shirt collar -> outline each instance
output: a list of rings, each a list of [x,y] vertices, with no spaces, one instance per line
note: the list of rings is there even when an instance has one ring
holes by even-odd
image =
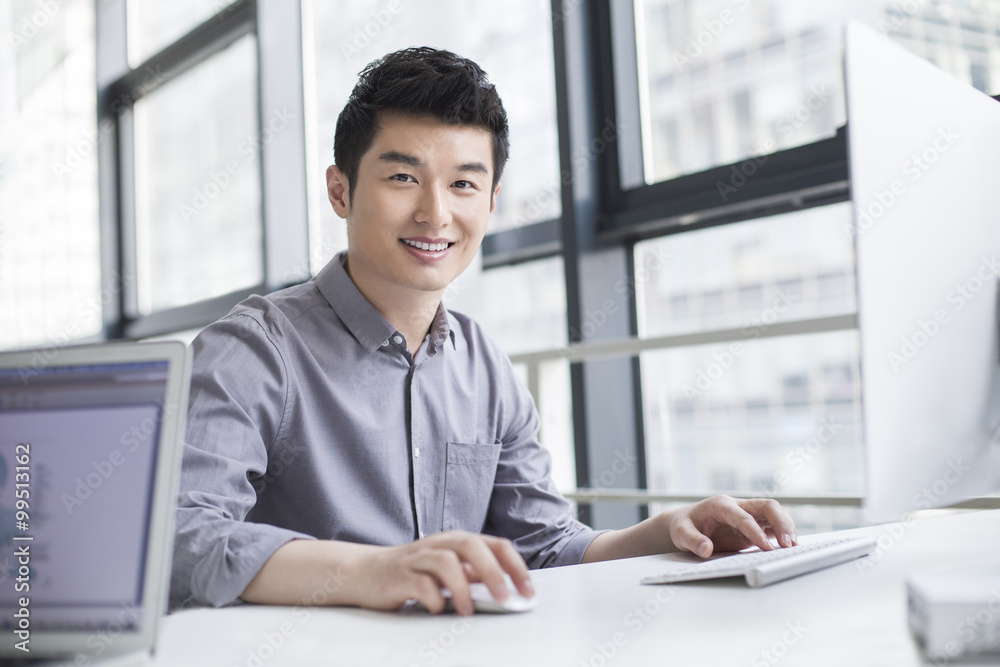
[[[347,260],[347,251],[341,251],[315,276],[314,281],[317,287],[341,320],[363,347],[371,353],[398,332],[366,298],[355,285],[344,267]],[[438,308],[429,332],[429,352],[434,355],[446,337],[450,337],[453,348],[455,344],[454,332],[450,328],[448,314],[442,302]]]

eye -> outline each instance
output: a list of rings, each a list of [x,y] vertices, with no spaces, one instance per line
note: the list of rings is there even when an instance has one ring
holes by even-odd
[[[466,180],[459,180],[454,183],[455,186],[461,189],[472,189],[476,187],[476,185],[470,181]]]
[[[398,173],[400,174],[395,174],[389,177],[389,181],[390,180],[401,182],[415,182],[415,179],[411,175],[403,173]]]

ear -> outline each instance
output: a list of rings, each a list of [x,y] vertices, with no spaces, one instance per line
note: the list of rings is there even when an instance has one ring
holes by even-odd
[[[335,165],[330,165],[326,172],[328,197],[336,214],[341,218],[346,219],[348,216],[350,208],[350,197],[348,179],[342,170]]]
[[[491,195],[490,210],[490,215],[492,215],[495,211],[497,200],[501,187],[502,183],[498,182],[496,186]]]

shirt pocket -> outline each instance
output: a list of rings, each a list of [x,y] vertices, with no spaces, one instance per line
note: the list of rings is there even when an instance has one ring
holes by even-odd
[[[446,464],[444,496],[443,530],[463,530],[480,533],[485,524],[495,478],[497,465],[502,445],[498,443],[494,444],[476,444],[448,442],[446,446],[447,455]]]

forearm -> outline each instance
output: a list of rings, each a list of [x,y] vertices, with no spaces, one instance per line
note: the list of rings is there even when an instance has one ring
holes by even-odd
[[[777,502],[767,499],[735,499],[721,494],[685,507],[674,508],[627,529],[605,533],[595,538],[585,553],[582,562],[591,562],[684,550],[706,558],[716,551],[739,551],[752,545],[766,551],[775,548],[769,538],[775,538],[781,547],[792,547],[797,541],[794,522],[788,514]]]
[[[606,532],[599,535],[591,542],[584,555],[582,562],[594,562],[662,553],[678,550],[670,538],[669,528],[672,511],[666,511],[628,528]]]
[[[254,603],[284,605],[307,604],[344,605],[361,605],[363,602],[357,581],[361,565],[383,547],[328,540],[298,540],[287,542],[271,556],[241,594],[241,600]]]
[[[497,600],[505,600],[509,594],[504,575],[509,574],[520,594],[530,597],[533,593],[527,566],[509,541],[501,538],[449,530],[403,545],[391,547],[363,545],[325,540],[295,540],[284,545],[274,552],[240,596],[244,601],[271,604],[343,605],[386,610],[397,609],[408,600],[417,600],[434,613],[443,611],[445,604],[442,588],[450,589],[457,611],[466,615],[473,612],[469,581],[483,581]]]

